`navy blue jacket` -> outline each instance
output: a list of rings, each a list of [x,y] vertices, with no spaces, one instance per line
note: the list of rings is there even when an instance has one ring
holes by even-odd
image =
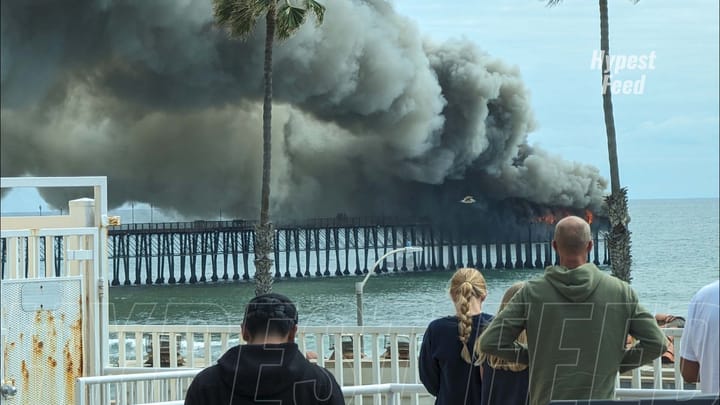
[[[526,405],[528,402],[528,394],[529,372],[528,368],[518,372],[500,369],[495,369],[490,366],[486,360],[481,365],[483,371],[482,378],[482,405]]]
[[[421,348],[419,362],[419,373],[420,379],[428,391],[436,397],[435,405],[465,405],[481,403],[481,384],[479,367],[470,365],[463,360],[460,354],[462,347],[458,337],[458,318],[453,316],[434,320],[429,325],[424,335]],[[476,339],[492,319],[492,315],[482,313],[473,317],[473,327],[468,343],[468,347],[471,353]]]

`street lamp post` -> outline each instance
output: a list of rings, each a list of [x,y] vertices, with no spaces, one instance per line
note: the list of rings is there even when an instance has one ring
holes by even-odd
[[[355,287],[357,306],[357,326],[363,326],[363,293],[364,287],[369,278],[374,272],[375,268],[387,257],[394,254],[401,253],[408,254],[406,253],[421,252],[422,248],[410,246],[406,246],[406,247],[395,249],[388,252],[378,259],[374,264],[361,282],[356,282]]]

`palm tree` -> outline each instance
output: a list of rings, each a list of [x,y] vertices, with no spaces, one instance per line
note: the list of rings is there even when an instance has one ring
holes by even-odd
[[[215,17],[217,24],[227,29],[232,37],[245,40],[253,33],[258,19],[264,15],[266,23],[264,70],[263,133],[263,159],[260,220],[255,233],[255,267],[256,295],[272,292],[273,275],[271,270],[273,262],[270,255],[274,245],[274,231],[269,218],[270,177],[271,159],[272,62],[272,53],[274,40],[285,40],[294,34],[306,20],[308,10],[315,15],[317,25],[322,24],[326,7],[313,0],[299,0],[300,6],[293,5],[289,0],[284,0],[281,5],[279,0],[213,0]]]
[[[631,282],[630,269],[632,261],[630,247],[630,233],[627,226],[629,221],[627,205],[627,189],[620,186],[616,140],[616,135],[610,86],[610,75],[608,67],[609,51],[609,44],[608,11],[607,0],[599,0],[600,18],[600,30],[601,34],[600,43],[602,62],[601,74],[604,118],[607,136],[611,183],[611,194],[605,200],[607,206],[610,229],[606,239],[608,244],[611,266],[613,275],[627,282]],[[547,6],[553,6],[558,4],[563,0],[547,0]],[[640,0],[629,0],[636,4]]]

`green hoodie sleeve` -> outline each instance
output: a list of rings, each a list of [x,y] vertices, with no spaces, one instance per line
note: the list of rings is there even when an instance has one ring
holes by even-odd
[[[667,350],[667,338],[658,326],[654,316],[640,305],[635,292],[631,290],[632,299],[635,304],[634,312],[629,322],[629,335],[636,339],[637,343],[626,349],[620,367],[620,373],[639,367],[644,364],[646,364],[659,357]]]
[[[521,289],[498,315],[493,320],[480,337],[480,344],[482,352],[490,355],[494,355],[504,359],[518,363],[528,364],[529,360],[528,349],[515,341],[522,331],[526,329],[527,311],[527,305],[524,293],[526,289]]]

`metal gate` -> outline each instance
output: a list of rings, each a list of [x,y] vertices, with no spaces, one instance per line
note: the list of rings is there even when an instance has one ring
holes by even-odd
[[[81,199],[70,202],[68,216],[2,217],[0,225],[0,326],[2,333],[0,364],[0,401],[3,405],[76,404],[75,387],[77,377],[100,374],[107,363],[107,339],[100,338],[107,333],[107,303],[105,274],[106,270],[106,179],[102,177],[84,178],[2,178],[2,188],[15,187],[94,187],[94,199]]]
[[[5,368],[4,376],[16,389],[15,395],[6,399],[8,404],[74,404],[74,384],[76,378],[82,376],[83,364],[82,308],[80,304],[82,297],[82,277],[65,277],[55,279],[21,280],[3,282],[2,289],[3,301],[2,318],[6,331],[3,367]]]

